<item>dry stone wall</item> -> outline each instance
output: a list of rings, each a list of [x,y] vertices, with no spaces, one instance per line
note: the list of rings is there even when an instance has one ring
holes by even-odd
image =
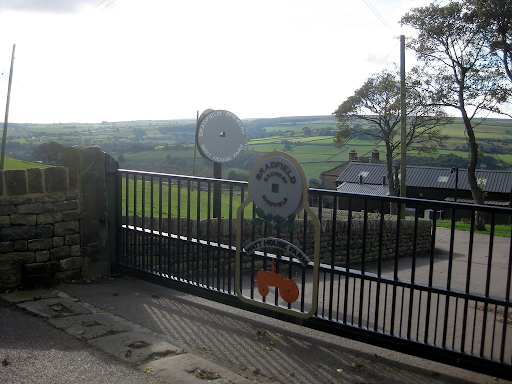
[[[344,266],[348,255],[351,262],[359,261],[364,257],[366,261],[377,260],[380,253],[384,259],[394,257],[396,253],[397,239],[397,221],[394,215],[386,215],[381,233],[380,216],[367,218],[366,224],[360,213],[354,213],[353,217],[349,224],[346,216],[340,216],[336,221],[326,220],[321,222],[320,249],[320,262],[327,264],[334,262],[334,266]],[[217,243],[235,245],[235,239],[236,219],[230,224],[229,219],[201,220],[198,227],[197,220],[183,218],[179,220],[175,218],[160,220],[156,218],[146,218],[144,222],[138,216],[135,224],[130,216],[128,224],[159,232],[170,233]],[[419,219],[416,229],[413,217],[400,221],[398,253],[401,257],[412,256],[413,252],[420,253],[430,252],[431,246],[432,221],[427,219]],[[314,256],[314,227],[312,221],[308,221],[306,232],[305,250],[303,246],[304,226],[304,220],[296,219],[296,229],[291,240],[288,232],[279,236],[293,243],[303,250],[307,255]],[[251,240],[254,232],[254,238],[277,237],[277,233],[270,230],[265,231],[261,226],[253,228],[250,224],[250,219],[245,219],[244,230],[242,244],[248,244]],[[148,247],[152,247],[152,243],[148,240]],[[350,236],[348,235],[350,225]]]
[[[52,167],[43,169],[13,170],[0,171],[0,289],[8,289],[20,286],[22,281],[27,283],[54,280],[80,278],[82,264],[80,240],[80,221],[81,215],[78,188],[78,172],[77,168]]]

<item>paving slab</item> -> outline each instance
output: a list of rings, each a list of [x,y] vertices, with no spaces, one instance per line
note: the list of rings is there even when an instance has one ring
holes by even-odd
[[[88,340],[96,338],[130,331],[134,329],[133,323],[131,323],[118,317],[109,316],[104,314],[98,314],[94,313],[82,315],[71,316],[49,319],[49,323],[53,324],[56,328],[65,330],[68,333],[81,340]]]
[[[27,290],[15,291],[3,294],[0,294],[0,298],[12,304],[18,304],[23,302],[40,300],[42,299],[55,298],[59,297],[59,291],[55,290],[45,289],[35,289],[31,290]]]
[[[212,362],[193,354],[183,354],[164,358],[144,364],[138,366],[139,369],[174,384],[201,384],[208,382],[223,384],[254,384],[254,382]]]
[[[83,306],[74,301],[58,297],[57,298],[43,299],[39,300],[22,302],[17,305],[40,316],[47,318],[54,318],[58,317],[71,316],[79,314],[87,314],[92,312]]]
[[[126,332],[94,339],[88,340],[89,343],[124,361],[137,364],[172,355],[184,353],[183,349],[176,346],[164,340],[163,336],[144,329]]]

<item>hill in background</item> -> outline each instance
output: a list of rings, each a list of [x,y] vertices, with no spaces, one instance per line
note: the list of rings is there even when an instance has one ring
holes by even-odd
[[[79,145],[97,145],[118,160],[123,168],[160,172],[212,176],[212,162],[203,159],[194,151],[195,119],[185,120],[123,121],[119,122],[48,124],[28,124],[10,123],[6,145],[7,155],[13,158],[30,161],[42,160],[34,157],[34,151],[40,144],[54,141],[64,146]],[[288,152],[299,161],[310,178],[319,179],[322,172],[335,167],[348,160],[348,153],[354,149],[359,156],[366,156],[376,149],[384,153],[385,147],[362,136],[340,149],[333,145],[337,122],[332,115],[322,116],[311,116],[245,119],[244,123],[248,137],[248,144],[241,157],[232,163],[223,164],[223,177],[236,175],[240,179],[248,173],[255,160],[264,153],[275,150]],[[483,158],[479,165],[488,169],[512,169],[512,119],[488,119],[475,129]],[[419,156],[411,152],[408,164],[415,164],[452,167],[466,167],[469,152],[461,119],[456,119],[454,123],[444,128],[444,133],[451,137],[441,149],[436,154]]]

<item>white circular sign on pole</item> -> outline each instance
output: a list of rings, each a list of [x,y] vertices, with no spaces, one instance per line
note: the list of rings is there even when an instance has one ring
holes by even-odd
[[[253,167],[250,177],[250,183],[253,193],[253,200],[257,207],[261,208],[266,214],[270,213],[274,216],[278,216],[285,218],[292,214],[296,213],[302,208],[303,188],[303,180],[298,170],[299,164],[290,156],[280,152],[272,152],[261,157]]]
[[[199,121],[196,133],[196,144],[202,156],[216,163],[224,163],[234,160],[241,152],[246,142],[246,132],[242,121],[234,113],[224,110],[211,110],[210,112],[203,115]]]

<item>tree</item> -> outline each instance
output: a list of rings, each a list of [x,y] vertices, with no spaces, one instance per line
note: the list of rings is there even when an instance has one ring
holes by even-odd
[[[509,0],[467,0],[468,6],[473,12],[474,20],[478,27],[485,31],[488,45],[491,50],[499,52],[505,72],[512,83],[512,2]]]
[[[44,143],[40,145],[35,149],[34,148],[33,154],[34,158],[48,164],[58,164],[60,159],[61,154],[64,148],[65,147],[60,144],[56,142],[52,141],[48,143]]]
[[[340,105],[334,113],[339,122],[338,129],[334,141],[335,145],[341,147],[354,138],[363,135],[367,136],[374,140],[376,144],[384,143],[386,150],[387,176],[389,183],[389,190],[391,195],[398,196],[400,191],[398,178],[394,177],[393,160],[400,154],[401,142],[400,125],[401,119],[400,86],[400,76],[395,72],[385,70],[380,73],[366,80],[362,87]],[[407,98],[406,114],[407,112],[406,147],[408,152],[414,151],[419,153],[434,152],[440,147],[447,138],[441,131],[441,127],[451,121],[443,110],[427,100],[424,95],[415,90],[417,81],[410,78],[406,80]]]
[[[439,106],[453,108],[459,111],[463,120],[470,148],[470,154],[468,166],[468,179],[475,204],[484,204],[484,193],[479,186],[475,173],[479,155],[479,150],[475,135],[474,128],[480,123],[475,118],[483,112],[503,113],[499,106],[510,99],[512,91],[500,66],[501,61],[495,51],[488,49],[485,31],[475,26],[475,17],[471,9],[459,2],[451,2],[443,6],[434,3],[426,7],[414,8],[401,19],[401,24],[411,26],[419,32],[418,37],[410,40],[407,46],[416,52],[416,57],[424,63],[419,72],[423,77],[421,87],[423,91],[433,96]],[[486,229],[482,214],[477,214],[477,229]]]

